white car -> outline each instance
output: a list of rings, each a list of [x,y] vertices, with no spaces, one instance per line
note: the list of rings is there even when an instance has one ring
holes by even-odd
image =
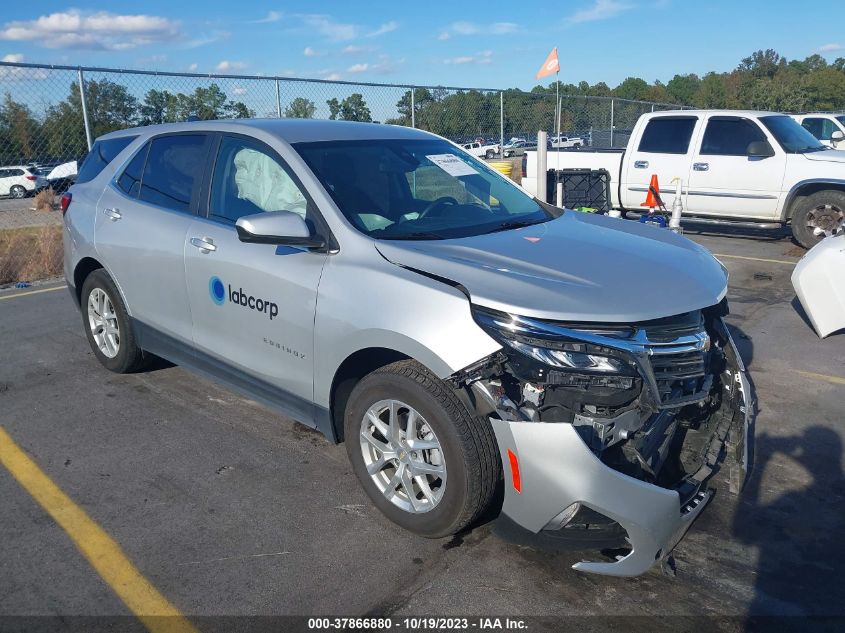
[[[675,177],[682,180],[683,221],[719,225],[739,222],[755,228],[779,228],[789,223],[796,241],[807,248],[845,229],[845,151],[827,147],[789,116],[773,112],[713,110],[684,110],[646,113],[636,123],[625,150],[606,150],[556,151],[548,153],[546,168],[550,170],[579,169],[606,169],[610,175],[611,206],[622,211],[643,212],[652,177],[657,176],[663,188],[665,204],[670,207],[674,196],[669,185]],[[537,151],[528,151],[522,187],[533,194],[537,192]]]
[[[0,196],[9,196],[13,198],[23,198],[47,185],[47,180],[43,177],[35,174],[29,167],[23,166],[9,166],[0,168]]]
[[[840,272],[845,264],[845,235],[840,235],[823,241],[811,249],[797,264],[791,278],[794,289],[809,319],[820,338],[824,338],[832,333],[845,328],[845,280]]]
[[[579,148],[585,146],[586,144],[583,138],[577,137],[560,136],[556,138],[552,137],[550,142],[553,149],[570,148]]]
[[[481,158],[492,158],[499,153],[499,144],[493,144],[487,145],[477,142],[473,142],[469,143],[463,144],[460,146],[466,151],[472,155]]]
[[[794,119],[818,139],[822,144],[835,149],[845,149],[845,114],[825,113],[806,113],[808,114],[791,115]]]

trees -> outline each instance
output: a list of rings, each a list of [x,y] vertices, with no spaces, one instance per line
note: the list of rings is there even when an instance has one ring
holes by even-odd
[[[336,120],[372,122],[371,113],[361,93],[353,93],[339,102],[337,98],[328,99],[326,103],[329,107],[330,114],[329,119]]]
[[[7,92],[0,107],[0,164],[18,163],[35,159],[37,148],[37,137],[39,125],[28,107],[13,100],[10,94]]]
[[[313,118],[316,111],[316,105],[311,101],[303,97],[297,97],[291,101],[290,105],[285,108],[284,116],[288,118],[297,118],[308,119]]]

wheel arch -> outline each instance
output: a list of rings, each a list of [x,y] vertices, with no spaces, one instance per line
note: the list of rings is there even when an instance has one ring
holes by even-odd
[[[784,222],[791,219],[797,205],[805,198],[818,192],[828,190],[845,192],[845,180],[841,179],[809,179],[795,184],[789,191],[785,200],[781,214],[781,220]]]
[[[337,442],[344,442],[344,418],[346,406],[350,395],[356,384],[368,374],[382,367],[398,361],[412,359],[408,355],[393,349],[382,347],[369,347],[356,351],[345,358],[336,371],[331,384],[329,413],[332,426]]]
[[[81,305],[81,300],[82,286],[89,275],[96,270],[105,268],[99,261],[92,257],[83,257],[76,265],[73,272],[74,290],[74,296],[78,306]]]

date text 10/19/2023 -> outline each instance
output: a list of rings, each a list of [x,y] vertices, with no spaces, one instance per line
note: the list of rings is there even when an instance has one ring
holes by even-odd
[[[453,630],[523,630],[528,628],[526,622],[520,618],[480,617],[469,618],[459,617],[406,617],[396,620],[389,618],[367,617],[343,617],[339,618],[308,618],[308,628],[312,630],[350,630],[411,631],[430,630],[434,631]]]

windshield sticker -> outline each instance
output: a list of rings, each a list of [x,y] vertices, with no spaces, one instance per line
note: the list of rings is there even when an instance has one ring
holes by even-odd
[[[452,154],[437,154],[435,155],[426,155],[426,158],[450,175],[455,177],[475,175],[479,173],[457,156]]]

